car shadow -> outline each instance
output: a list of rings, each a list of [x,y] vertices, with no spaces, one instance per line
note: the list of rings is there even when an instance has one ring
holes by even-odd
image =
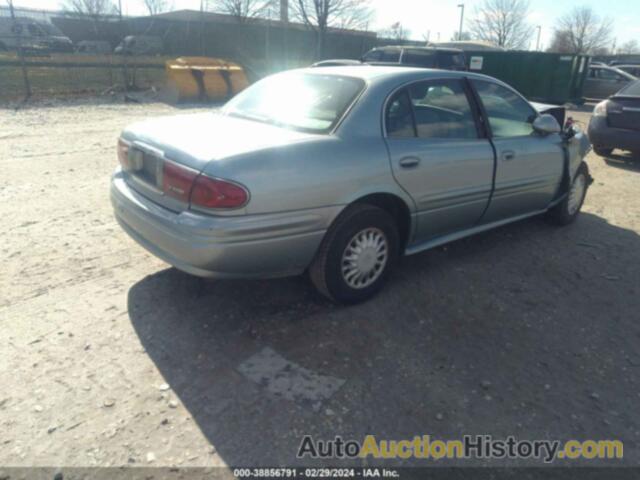
[[[604,159],[607,165],[625,170],[631,171],[640,172],[640,157],[634,155],[630,153],[626,153],[622,154],[613,153]]]
[[[624,461],[634,463],[640,459],[633,447],[640,422],[634,410],[640,357],[637,346],[640,299],[640,238],[635,232],[612,225],[596,215],[584,213],[572,227],[556,229],[537,219],[521,222],[406,258],[380,296],[358,306],[338,307],[320,298],[303,277],[262,281],[203,281],[169,268],[140,280],[128,291],[128,313],[145,351],[222,460],[230,466],[302,465],[337,464],[337,460],[296,459],[302,435],[362,440],[369,433],[380,439],[401,439],[426,434],[443,439],[459,438],[464,434],[489,434],[503,439],[510,435],[527,439],[614,438],[629,442]],[[290,364],[275,374],[287,377],[286,370],[303,368],[302,383],[316,375],[333,381],[340,388],[323,397],[286,398],[247,372],[247,364],[271,354]],[[392,460],[391,464],[425,465],[424,460]]]
[[[594,108],[596,104],[602,100],[595,100],[587,99],[585,102],[579,105],[571,105],[569,112],[592,113]],[[571,114],[569,113],[566,115],[571,116]]]

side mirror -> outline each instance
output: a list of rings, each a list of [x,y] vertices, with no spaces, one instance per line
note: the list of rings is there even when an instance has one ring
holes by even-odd
[[[561,128],[557,121],[555,117],[549,114],[542,114],[535,119],[532,125],[535,131],[541,134],[546,135],[557,133],[561,133]]]

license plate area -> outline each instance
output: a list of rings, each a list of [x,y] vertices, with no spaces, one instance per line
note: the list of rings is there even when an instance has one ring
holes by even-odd
[[[610,127],[632,130],[640,130],[640,106],[637,101],[630,101],[619,99],[612,100],[608,108],[608,122]]]
[[[161,193],[163,181],[163,176],[164,156],[162,152],[149,147],[134,143],[129,149],[128,157],[129,163],[129,173],[134,177],[136,181],[141,182],[145,185]]]

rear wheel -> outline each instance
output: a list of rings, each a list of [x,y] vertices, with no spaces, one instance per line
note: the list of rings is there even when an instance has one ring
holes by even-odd
[[[573,222],[577,217],[583,204],[589,184],[589,174],[587,165],[583,162],[577,171],[568,194],[561,203],[555,206],[547,212],[547,218],[553,223],[557,225],[567,225]]]
[[[593,149],[596,154],[597,155],[603,157],[609,157],[611,154],[613,150],[612,148],[607,148],[594,146]]]
[[[393,218],[383,209],[367,204],[356,204],[349,207],[341,214],[328,231],[309,270],[311,280],[317,289],[328,298],[339,303],[355,303],[363,301],[373,296],[381,289],[398,258],[400,241],[397,227]]]

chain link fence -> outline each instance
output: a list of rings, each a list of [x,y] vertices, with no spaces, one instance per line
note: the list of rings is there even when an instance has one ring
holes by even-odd
[[[316,60],[316,33],[303,25],[266,19],[253,19],[240,22],[234,17],[214,13],[183,10],[148,17],[82,16],[62,12],[17,8],[12,15],[8,7],[0,6],[0,102],[18,101],[22,98],[89,94],[94,95],[145,90],[162,90],[166,85],[165,62],[183,56],[201,56],[230,60],[242,66],[250,81],[280,70],[305,66]],[[383,40],[371,32],[331,29],[324,40],[324,58],[358,58]],[[24,57],[24,74],[19,51]]]

